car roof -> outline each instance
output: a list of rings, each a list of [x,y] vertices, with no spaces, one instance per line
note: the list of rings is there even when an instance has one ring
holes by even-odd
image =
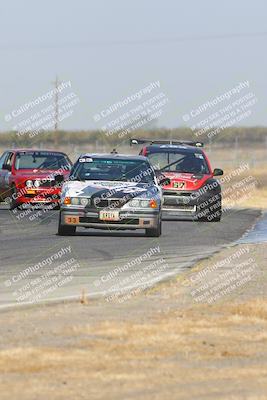
[[[61,151],[54,150],[48,149],[36,149],[32,148],[34,149],[24,148],[18,148],[14,149],[8,149],[4,151],[7,152],[5,151],[14,152],[50,152],[52,153],[67,154]]]
[[[203,153],[203,150],[200,148],[195,146],[184,144],[175,145],[169,144],[150,144],[152,145],[144,146],[149,152],[160,152],[164,151],[169,152],[175,152],[178,150],[182,150],[189,153]]]
[[[32,152],[39,153],[53,153],[62,154],[66,155],[67,154],[63,152],[65,151],[60,151],[48,149],[7,149],[1,154],[9,152],[16,153],[34,153]]]
[[[128,154],[118,154],[106,153],[102,154],[98,153],[87,153],[79,155],[79,158],[83,157],[104,159],[106,158],[111,159],[130,160],[136,160],[147,161],[147,159],[145,156]]]

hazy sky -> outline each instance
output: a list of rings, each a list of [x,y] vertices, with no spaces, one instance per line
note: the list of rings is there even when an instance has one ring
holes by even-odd
[[[0,0],[0,52],[1,56],[0,95],[0,130],[10,129],[11,125],[4,120],[4,115],[28,101],[50,90],[57,73],[62,81],[71,81],[72,88],[79,97],[80,101],[72,116],[64,121],[60,127],[68,129],[98,127],[93,118],[95,114],[155,81],[160,81],[161,89],[170,100],[156,125],[172,127],[184,125],[182,116],[206,101],[229,90],[240,82],[248,80],[258,100],[251,116],[245,120],[244,125],[267,125],[266,96],[267,57],[266,53],[267,29],[267,0],[226,0],[222,1],[208,0],[133,0],[74,0],[8,0]]]

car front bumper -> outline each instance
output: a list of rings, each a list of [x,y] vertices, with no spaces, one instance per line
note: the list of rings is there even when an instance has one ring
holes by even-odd
[[[197,212],[197,208],[198,200],[192,196],[194,196],[193,192],[185,192],[169,190],[164,190],[163,195],[163,199],[164,199],[162,208],[164,216],[177,216],[194,217]]]
[[[165,190],[163,193],[163,198],[164,198],[162,210],[163,210],[163,217],[181,217],[187,219],[197,219],[199,214],[203,210],[213,206],[213,204],[221,200],[221,196],[220,192],[207,192],[198,196],[196,191],[170,191]]]
[[[23,194],[18,196],[16,201],[20,204],[27,203],[33,204],[42,203],[59,203],[61,190],[58,188],[39,188],[35,189],[25,189],[23,190]]]
[[[133,230],[138,229],[148,229],[155,228],[158,226],[160,215],[160,210],[139,211],[135,210],[135,211],[128,210],[114,209],[114,211],[119,211],[119,221],[106,221],[100,219],[100,212],[96,210],[90,210],[61,207],[60,217],[61,221],[61,225],[75,226],[80,227],[88,228],[105,229],[115,229],[124,230],[129,229]]]

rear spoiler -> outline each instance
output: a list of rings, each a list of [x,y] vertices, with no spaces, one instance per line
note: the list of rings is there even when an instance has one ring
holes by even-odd
[[[197,142],[184,140],[172,139],[159,139],[153,140],[155,139],[134,138],[131,138],[130,141],[130,146],[135,145],[147,143],[152,144],[161,144],[180,145],[188,145],[198,147],[204,147],[204,144],[201,142]]]

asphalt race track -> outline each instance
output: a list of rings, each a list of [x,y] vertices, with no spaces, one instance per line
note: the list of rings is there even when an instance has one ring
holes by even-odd
[[[253,226],[260,214],[258,210],[232,210],[225,213],[221,222],[217,223],[209,223],[186,221],[163,221],[163,235],[159,238],[145,238],[143,231],[104,231],[79,229],[74,237],[63,237],[57,236],[57,229],[58,211],[38,212],[38,210],[25,215],[11,212],[2,204],[0,210],[0,288],[0,308],[4,308],[12,305],[67,298],[73,298],[80,296],[82,292],[94,296],[105,294],[106,298],[116,292],[144,286],[176,274],[193,265],[195,261],[208,256],[219,249],[236,241],[249,229]]]

